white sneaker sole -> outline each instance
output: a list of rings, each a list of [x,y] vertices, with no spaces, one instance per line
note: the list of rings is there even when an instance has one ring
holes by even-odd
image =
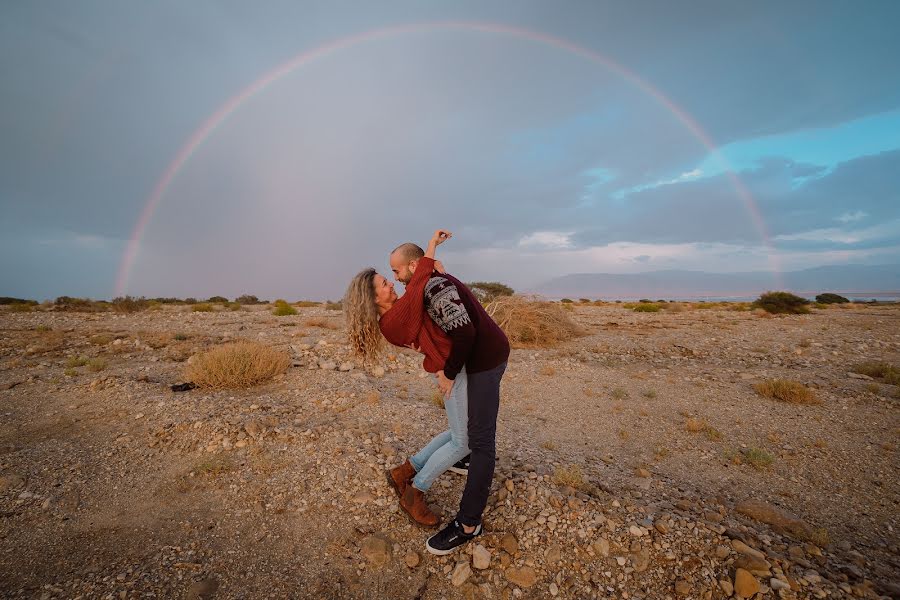
[[[456,546],[448,550],[442,550],[436,549],[430,546],[429,542],[431,538],[426,539],[425,547],[426,551],[434,555],[442,556],[447,555],[453,552],[461,547],[465,545],[465,543]],[[483,532],[481,524],[476,529],[475,533],[472,537],[468,539],[466,543],[470,542],[476,538]]]

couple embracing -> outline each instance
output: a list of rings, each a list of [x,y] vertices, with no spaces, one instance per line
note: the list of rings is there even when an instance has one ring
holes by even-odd
[[[470,454],[466,483],[457,516],[440,531],[427,539],[426,548],[431,554],[444,555],[482,534],[481,518],[487,502],[495,466],[496,425],[499,406],[500,382],[507,365],[510,347],[505,334],[486,312],[474,294],[460,281],[445,271],[435,256],[437,246],[453,236],[447,230],[436,230],[425,251],[414,243],[401,244],[390,254],[390,265],[396,280],[406,285],[405,294],[399,298],[394,289],[394,284],[371,268],[361,271],[351,282],[344,300],[350,343],[355,353],[367,360],[375,358],[381,350],[383,339],[396,346],[413,348],[424,355],[423,368],[434,375],[444,400],[448,429],[434,437],[423,449],[387,473],[388,480],[400,497],[400,506],[417,524],[435,528],[440,520],[426,504],[425,495],[437,477]]]

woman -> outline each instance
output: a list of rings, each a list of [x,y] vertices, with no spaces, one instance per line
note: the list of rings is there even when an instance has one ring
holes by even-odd
[[[415,268],[404,295],[398,298],[392,283],[371,268],[361,271],[351,282],[344,300],[349,337],[353,351],[367,362],[373,361],[381,351],[383,337],[394,345],[410,347],[424,354],[423,368],[432,374],[442,369],[450,353],[450,339],[425,312],[424,301],[425,286],[437,266],[434,259],[436,247],[453,236],[449,231],[437,230],[431,239],[423,257],[414,260]],[[436,479],[458,461],[469,454],[467,428],[468,416],[466,374],[464,368],[455,379],[452,389],[444,402],[449,428],[435,437],[421,450],[405,462],[387,473],[388,481],[400,495],[400,505],[416,523],[429,527],[436,527],[440,520],[428,507],[424,496]],[[437,269],[443,272],[438,262]]]

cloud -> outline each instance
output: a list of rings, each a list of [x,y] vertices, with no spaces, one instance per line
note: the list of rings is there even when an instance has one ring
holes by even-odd
[[[570,238],[573,232],[564,232],[538,231],[522,237],[517,244],[521,247],[528,248],[535,248],[558,249],[571,248],[572,244]]]
[[[858,210],[851,212],[846,212],[837,217],[834,219],[843,223],[849,223],[858,221],[868,216],[868,213]]]

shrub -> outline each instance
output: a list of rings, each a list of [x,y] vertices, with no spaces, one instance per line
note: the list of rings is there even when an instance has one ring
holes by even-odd
[[[633,312],[649,312],[654,313],[658,312],[662,309],[659,304],[649,303],[644,303],[642,302],[633,308]]]
[[[89,360],[83,356],[73,357],[69,358],[66,364],[67,367],[72,368],[84,366],[88,364]]]
[[[900,369],[884,362],[865,362],[852,367],[851,371],[875,378],[883,379],[884,383],[896,385],[900,385]]]
[[[288,316],[297,314],[297,310],[292,306],[288,304],[284,301],[276,301],[274,310],[273,311],[273,315],[278,316]]]
[[[235,301],[240,304],[245,305],[255,305],[261,303],[259,299],[254,295],[250,295],[246,294],[237,297]]]
[[[97,302],[84,298],[79,298],[62,296],[55,299],[54,305],[57,310],[84,312],[99,312],[107,309],[109,303],[101,302]]]
[[[517,296],[502,296],[486,305],[485,310],[506,334],[512,346],[519,348],[530,347],[545,347],[583,335],[583,331],[557,303],[543,301]]]
[[[480,302],[487,303],[501,296],[511,296],[515,293],[512,288],[499,282],[474,282],[466,284]]]
[[[317,327],[325,329],[337,329],[337,325],[325,319],[321,318],[317,318],[315,319],[309,319],[304,322],[304,325],[308,327]]]
[[[297,307],[318,307],[321,303],[315,301],[301,300],[294,303]]]
[[[584,476],[581,468],[577,465],[571,465],[567,467],[560,466],[555,469],[552,478],[553,482],[560,486],[569,486],[576,489],[584,488],[585,483]]]
[[[23,299],[11,297],[0,297],[0,305],[13,305],[20,304],[33,305],[31,306],[39,304],[37,301],[28,299]]]
[[[327,310],[334,310],[338,311],[342,310],[342,301],[335,302],[329,301],[331,300],[326,300],[323,307]]]
[[[101,371],[105,369],[107,365],[104,359],[99,358],[95,358],[87,361],[87,367],[90,371],[97,372]]]
[[[242,310],[242,305],[236,302],[229,302],[225,304],[224,303],[224,308],[228,310],[233,312]]]
[[[756,469],[761,470],[769,467],[774,460],[773,456],[765,450],[757,448],[750,448],[741,450],[743,461]]]
[[[562,298],[560,301],[561,303],[566,304],[572,304],[574,301],[572,299],[566,298]]]
[[[192,305],[192,312],[213,312],[214,308],[211,304],[205,303],[201,303]]]
[[[788,292],[780,291],[763,293],[752,305],[756,308],[761,308],[766,311],[773,314],[804,314],[809,312],[808,305],[809,301],[805,299]]]
[[[290,363],[289,354],[255,342],[241,341],[220,346],[195,356],[186,369],[184,374],[187,380],[200,387],[218,389],[247,387],[264,382],[286,371]]]
[[[24,303],[13,303],[9,305],[9,312],[31,312],[33,309],[33,305]]]
[[[765,397],[775,399],[786,403],[807,404],[817,404],[821,402],[810,389],[798,382],[789,380],[773,379],[775,380],[767,380],[753,385],[756,392]]]
[[[824,293],[816,296],[816,302],[822,304],[838,304],[849,303],[849,299],[840,295],[832,293]]]
[[[191,297],[189,297],[184,300],[184,304],[190,305],[194,305],[198,303],[198,299]]]
[[[149,308],[150,303],[146,298],[142,297],[138,298],[134,298],[130,296],[123,297],[116,297],[111,302],[113,310],[117,312],[126,313],[138,312]]]
[[[229,301],[226,297],[220,296],[212,296],[205,302],[210,303],[214,303],[225,304],[229,303]]]

